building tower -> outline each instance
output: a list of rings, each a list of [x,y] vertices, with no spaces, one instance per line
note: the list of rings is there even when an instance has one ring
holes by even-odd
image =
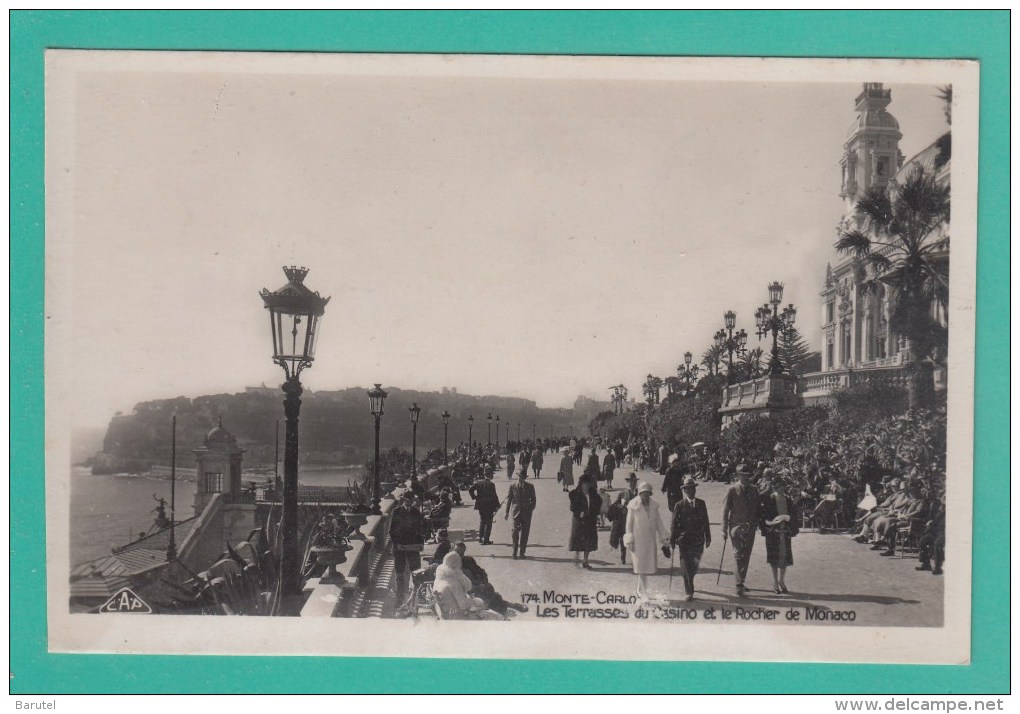
[[[219,493],[225,494],[229,500],[239,500],[241,493],[241,481],[243,449],[237,446],[236,438],[224,428],[220,419],[218,425],[208,432],[201,447],[193,451],[196,457],[197,485],[194,506],[196,516],[200,515],[212,498]]]
[[[884,189],[889,181],[902,165],[904,158],[897,145],[902,137],[897,120],[885,110],[891,101],[891,90],[883,88],[883,83],[863,83],[862,92],[856,97],[855,106],[858,116],[851,126],[845,143],[842,161],[842,187],[840,195],[845,201],[847,215],[852,214],[855,204],[871,188]]]

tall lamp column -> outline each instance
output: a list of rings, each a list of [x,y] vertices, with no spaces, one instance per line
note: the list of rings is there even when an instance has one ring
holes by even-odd
[[[408,408],[412,425],[412,474],[417,477],[416,444],[416,437],[418,420],[420,416],[421,408],[414,402]]]
[[[493,419],[492,413],[488,413],[487,418],[486,416],[487,422],[487,445],[491,445],[492,442],[491,437],[491,430]]]
[[[778,334],[785,329],[795,323],[796,315],[796,309],[791,302],[780,314],[778,307],[782,301],[784,285],[777,281],[768,285],[769,301],[756,311],[759,338],[772,334],[773,341],[771,354],[770,371],[771,376],[782,376],[784,369],[779,355],[778,342]]]
[[[381,515],[380,480],[380,420],[384,413],[384,403],[388,393],[382,389],[380,384],[376,383],[373,389],[368,392],[370,403],[370,409],[374,419],[375,435],[373,481],[373,499],[370,513],[374,515]]]
[[[448,464],[448,427],[451,414],[445,409],[441,416],[444,427],[444,464]]]
[[[299,377],[301,371],[312,365],[319,321],[329,300],[308,288],[303,281],[309,270],[303,267],[283,267],[288,283],[273,293],[264,288],[260,294],[270,315],[273,344],[273,361],[284,369],[285,379],[282,389],[285,395],[284,406],[286,421],[281,528],[282,540],[281,569],[282,586],[281,591],[284,596],[300,594],[302,589],[298,529],[298,461],[299,439],[298,426],[302,388]]]

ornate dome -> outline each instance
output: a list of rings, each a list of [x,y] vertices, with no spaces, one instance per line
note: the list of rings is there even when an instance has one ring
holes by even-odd
[[[897,120],[893,116],[883,109],[872,109],[860,113],[857,118],[852,123],[847,133],[847,139],[852,138],[857,132],[877,129],[882,130],[893,131],[899,133],[899,125]]]
[[[209,431],[204,441],[207,446],[217,444],[232,446],[236,445],[236,438],[227,430],[222,426],[222,418],[220,418],[216,427]]]

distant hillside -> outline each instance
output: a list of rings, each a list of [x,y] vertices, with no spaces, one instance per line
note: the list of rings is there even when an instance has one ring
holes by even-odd
[[[105,435],[107,430],[101,427],[91,427],[87,428],[76,428],[72,430],[70,446],[72,464],[81,464],[103,449]]]
[[[194,466],[193,451],[219,418],[245,451],[245,466],[269,465],[274,461],[276,424],[279,419],[281,459],[285,426],[281,392],[270,389],[252,389],[243,393],[207,395],[191,399],[184,397],[138,403],[131,414],[115,416],[108,425],[101,449],[91,463],[97,471],[144,470],[154,464],[169,464],[171,452],[171,416],[177,411],[178,466]],[[486,414],[500,415],[499,443],[507,442],[506,424],[510,423],[510,439],[516,440],[518,422],[522,439],[530,438],[533,422],[537,436],[568,434],[571,425],[578,435],[586,428],[587,418],[568,409],[539,409],[530,400],[493,396],[478,397],[450,392],[422,392],[390,388],[380,431],[381,446],[411,449],[412,429],[407,407],[416,401],[422,410],[418,427],[419,453],[443,446],[443,425],[440,416],[444,409],[450,411],[449,442],[451,448],[468,437],[467,415],[474,415],[473,439],[485,443],[488,433]],[[300,457],[303,463],[363,464],[374,445],[374,422],[364,387],[334,391],[304,392],[300,418]],[[496,424],[493,420],[491,440],[496,441]]]

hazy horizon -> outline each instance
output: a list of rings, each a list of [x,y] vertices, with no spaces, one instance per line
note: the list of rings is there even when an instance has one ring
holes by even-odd
[[[842,212],[839,162],[861,82],[719,81],[668,79],[529,77],[325,72],[310,58],[307,71],[241,71],[212,53],[206,70],[168,61],[158,70],[106,65],[76,74],[73,106],[55,120],[71,130],[71,155],[61,159],[74,191],[70,220],[70,344],[77,379],[69,399],[71,424],[98,427],[142,401],[280,385],[283,373],[270,360],[270,338],[259,290],[283,285],[282,265],[306,265],[308,286],[331,298],[322,322],[316,363],[301,376],[307,390],[325,391],[380,383],[402,389],[525,398],[544,408],[570,408],[578,395],[608,401],[610,385],[624,383],[637,398],[646,373],[670,377],[687,349],[699,358],[730,308],[756,347],[753,316],[773,279],[786,283],[784,302],[797,305],[799,331],[816,351],[821,341],[819,294]],[[907,160],[947,130],[937,86],[888,82]]]

